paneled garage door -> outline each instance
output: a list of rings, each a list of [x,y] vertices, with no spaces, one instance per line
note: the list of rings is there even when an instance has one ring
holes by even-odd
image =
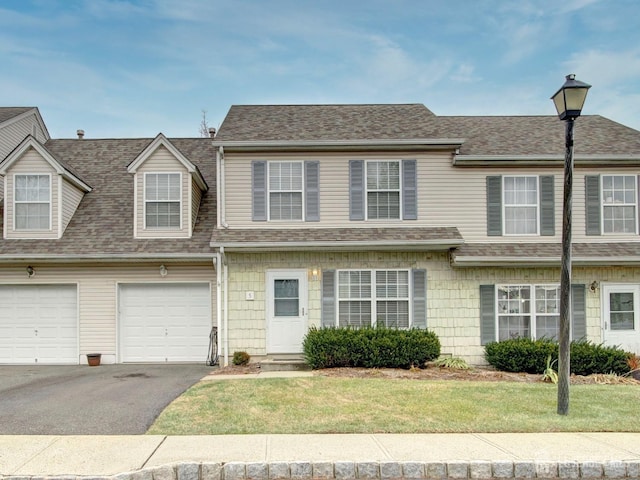
[[[0,363],[7,364],[78,364],[77,289],[76,285],[0,285]]]
[[[211,324],[211,300],[210,285],[206,283],[178,283],[174,284],[122,284],[119,288],[119,314],[120,362],[204,362],[207,357]]]

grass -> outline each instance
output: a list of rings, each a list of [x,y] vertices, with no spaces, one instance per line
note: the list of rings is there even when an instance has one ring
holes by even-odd
[[[334,433],[422,433],[481,432],[640,431],[640,426],[630,419],[640,418],[640,389],[633,385],[571,385],[570,415],[557,416],[557,390],[555,385],[539,383],[438,381],[423,381],[321,377],[307,377],[290,379],[250,379],[199,383],[173,402],[159,417],[149,430],[148,434],[179,435]]]

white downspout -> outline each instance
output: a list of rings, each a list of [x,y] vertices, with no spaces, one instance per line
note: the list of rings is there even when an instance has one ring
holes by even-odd
[[[223,304],[224,302],[223,311],[223,319],[224,351],[224,366],[229,366],[229,347],[228,324],[228,268],[224,251],[224,246],[220,246],[220,254],[222,258],[223,276]]]
[[[220,227],[227,229],[229,226],[226,222],[226,216],[225,187],[225,158],[223,146],[219,146],[217,154],[217,166],[218,170],[217,183],[217,200],[219,207],[219,213],[220,211],[219,219]]]
[[[221,327],[222,313],[222,284],[223,278],[221,269],[222,267],[221,253],[216,253],[213,259],[216,270],[216,323],[218,328],[217,345],[217,351],[220,353],[222,350],[222,331]]]

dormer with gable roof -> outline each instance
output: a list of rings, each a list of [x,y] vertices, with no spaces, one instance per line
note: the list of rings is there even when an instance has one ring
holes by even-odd
[[[92,188],[67,167],[33,136],[29,135],[0,164],[0,175],[3,179],[5,198],[3,239],[60,239],[84,195]]]
[[[133,174],[134,190],[134,238],[188,238],[192,236],[202,196],[209,188],[198,168],[173,144],[161,133],[127,166],[128,172]]]

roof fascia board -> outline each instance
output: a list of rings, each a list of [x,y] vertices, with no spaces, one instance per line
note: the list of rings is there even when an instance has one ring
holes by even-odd
[[[495,266],[504,267],[559,267],[561,264],[561,257],[507,257],[473,256],[467,256],[461,257],[452,255],[452,265],[456,267],[491,267]],[[579,266],[635,266],[640,265],[640,256],[608,257],[577,257],[572,257],[572,264]]]
[[[453,158],[453,165],[462,167],[467,166],[471,167],[511,165],[516,166],[560,166],[564,164],[564,155],[455,155]],[[629,165],[638,166],[640,163],[640,155],[620,155],[584,154],[574,156],[574,164],[581,166],[620,165]]]
[[[128,165],[127,169],[129,173],[135,173],[140,166],[161,146],[163,146],[186,168],[188,172],[192,174],[202,191],[207,191],[208,187],[198,168],[178,150],[164,134],[159,133],[141,153]]]
[[[321,140],[263,141],[213,141],[213,145],[217,147],[222,146],[225,150],[238,151],[293,150],[402,150],[410,149],[415,150],[459,149],[466,140],[462,138],[445,138],[443,139],[398,139],[380,140],[376,139],[346,140]]]
[[[94,254],[72,255],[39,254],[5,255],[0,255],[0,264],[38,260],[39,263],[79,263],[88,261],[97,263],[118,261],[127,262],[171,261],[175,262],[192,261],[210,261],[213,257],[215,252],[204,254],[165,254],[159,253],[130,255],[132,254]]]
[[[80,179],[71,173],[50,153],[46,147],[36,140],[33,136],[30,135],[25,138],[22,143],[8,155],[0,164],[0,175],[6,175],[7,170],[26,153],[29,148],[33,148],[48,163],[52,166],[58,175],[61,175],[76,186],[86,192],[90,192],[92,188]]]

